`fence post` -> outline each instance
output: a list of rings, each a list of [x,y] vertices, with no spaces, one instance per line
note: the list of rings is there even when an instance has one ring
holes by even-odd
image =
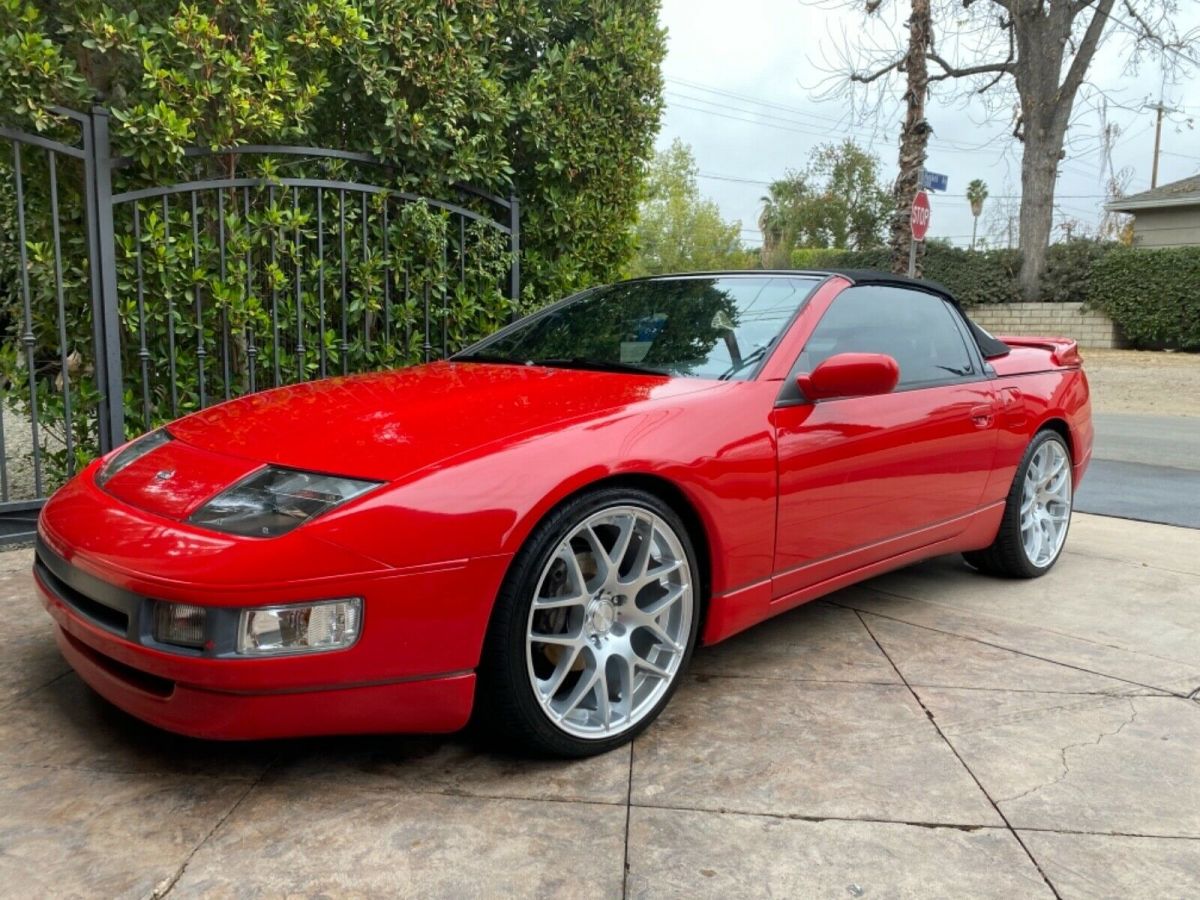
[[[512,320],[516,321],[519,317],[519,308],[521,292],[520,255],[520,206],[518,197],[515,191],[510,194],[509,201],[509,224],[510,232],[509,249],[511,256],[510,264],[509,295],[512,307],[510,315]]]
[[[105,453],[124,442],[124,408],[120,326],[118,312],[118,295],[111,177],[113,168],[110,153],[108,110],[94,105],[90,115],[90,126],[85,134],[85,169],[87,214],[89,238],[89,263],[93,305],[93,337],[95,344],[95,372],[100,395],[99,418],[100,450]]]

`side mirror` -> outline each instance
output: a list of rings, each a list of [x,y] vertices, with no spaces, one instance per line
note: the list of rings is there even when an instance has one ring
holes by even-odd
[[[891,392],[898,383],[900,372],[899,366],[895,359],[885,354],[865,353],[841,353],[830,357],[822,362],[810,373],[797,375],[797,385],[809,401],[826,399],[878,395]]]

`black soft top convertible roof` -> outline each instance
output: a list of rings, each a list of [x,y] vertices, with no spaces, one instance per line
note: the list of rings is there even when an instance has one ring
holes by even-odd
[[[831,269],[822,271],[847,278],[856,285],[878,284],[920,289],[940,296],[955,306],[963,316],[976,340],[982,355],[986,359],[998,358],[1006,355],[1012,350],[1009,346],[992,335],[973,321],[950,291],[939,283],[931,280],[909,278],[909,277],[875,270]]]

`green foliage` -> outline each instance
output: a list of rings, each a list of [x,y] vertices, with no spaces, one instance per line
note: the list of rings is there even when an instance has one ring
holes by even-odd
[[[0,120],[74,142],[78,130],[46,109],[52,103],[83,110],[99,101],[112,111],[113,152],[132,161],[115,173],[114,191],[209,178],[258,176],[275,187],[210,193],[201,200],[195,238],[186,196],[141,204],[137,236],[129,204],[118,210],[118,257],[129,432],[138,431],[209,400],[270,383],[266,347],[280,338],[283,380],[320,375],[322,351],[329,372],[409,363],[422,358],[426,340],[437,353],[469,343],[505,320],[512,308],[500,291],[507,255],[502,236],[484,226],[466,229],[460,268],[458,225],[431,207],[391,203],[387,224],[379,195],[363,211],[359,195],[325,191],[322,228],[317,227],[315,192],[285,188],[282,178],[354,178],[389,189],[454,199],[451,185],[464,182],[521,199],[523,309],[544,304],[584,285],[615,278],[631,258],[637,205],[661,110],[663,32],[657,23],[658,0],[530,0],[501,4],[488,0],[231,0],[216,4],[106,0],[47,4],[0,0]],[[26,406],[37,399],[59,470],[94,451],[96,390],[81,168],[74,159],[58,158],[65,345],[61,353],[45,153],[30,151],[24,161],[28,264],[33,333],[32,364],[13,338],[25,329],[10,155],[0,153],[0,371]],[[217,154],[199,159],[183,156],[186,147],[223,148],[246,143],[310,145],[371,152],[391,167],[362,171],[349,164]],[[380,293],[387,272],[394,297],[385,319]],[[336,229],[344,213],[347,231],[344,258]],[[180,385],[173,397],[165,374],[173,364]],[[433,313],[426,335],[423,297],[427,288]],[[143,289],[138,299],[139,249]]]
[[[982,213],[984,203],[989,195],[986,183],[980,179],[973,179],[968,185],[966,191],[966,198],[971,207],[972,215],[977,219]]]
[[[1016,279],[1020,258],[1015,250],[998,250],[975,252],[935,242],[928,242],[924,257],[924,277],[942,284],[965,305],[1015,302],[1020,299]],[[792,265],[798,268],[837,268],[890,270],[890,252],[884,248],[866,251],[847,251],[802,249],[792,252]]]
[[[744,268],[746,259],[740,240],[741,221],[725,222],[716,203],[701,196],[697,183],[698,168],[689,146],[677,138],[669,148],[658,153],[649,168],[643,201],[640,208],[635,233],[637,254],[628,272],[632,276],[687,271]]]
[[[881,245],[892,199],[880,180],[880,161],[862,149],[849,139],[839,145],[829,144],[820,146],[804,170],[788,172],[785,177],[771,184],[760,219],[765,241],[765,254],[767,266],[785,265],[792,250],[801,247],[865,250]]]
[[[1115,242],[1103,242],[1094,240],[1078,239],[1051,245],[1047,252],[1047,264],[1042,280],[1042,300],[1050,302],[1087,302],[1093,295],[1092,277],[1099,262],[1119,245]]]
[[[1113,243],[1080,240],[1050,246],[1042,294],[1046,302],[1085,303],[1108,313],[1134,347],[1167,347],[1200,351],[1200,248],[1132,249]],[[1016,250],[969,251],[930,241],[924,259],[924,277],[942,283],[965,305],[1020,302],[1022,298],[1016,278],[1021,258]],[[797,249],[790,256],[794,268],[863,268],[888,270],[889,256],[884,249],[860,252],[817,249]]]
[[[1200,246],[1148,250],[1121,247],[1110,252],[1097,262],[1091,278],[1092,303],[1113,318],[1125,336],[1134,346],[1147,348],[1170,347],[1186,350],[1200,350]]]

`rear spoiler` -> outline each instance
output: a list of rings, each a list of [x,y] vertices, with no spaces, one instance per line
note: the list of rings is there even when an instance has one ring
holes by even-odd
[[[1078,351],[1077,341],[1073,339],[1060,337],[1019,337],[1003,336],[998,339],[1012,347],[1033,347],[1050,351],[1053,364],[1065,367],[1079,367],[1082,363],[1082,358]]]

